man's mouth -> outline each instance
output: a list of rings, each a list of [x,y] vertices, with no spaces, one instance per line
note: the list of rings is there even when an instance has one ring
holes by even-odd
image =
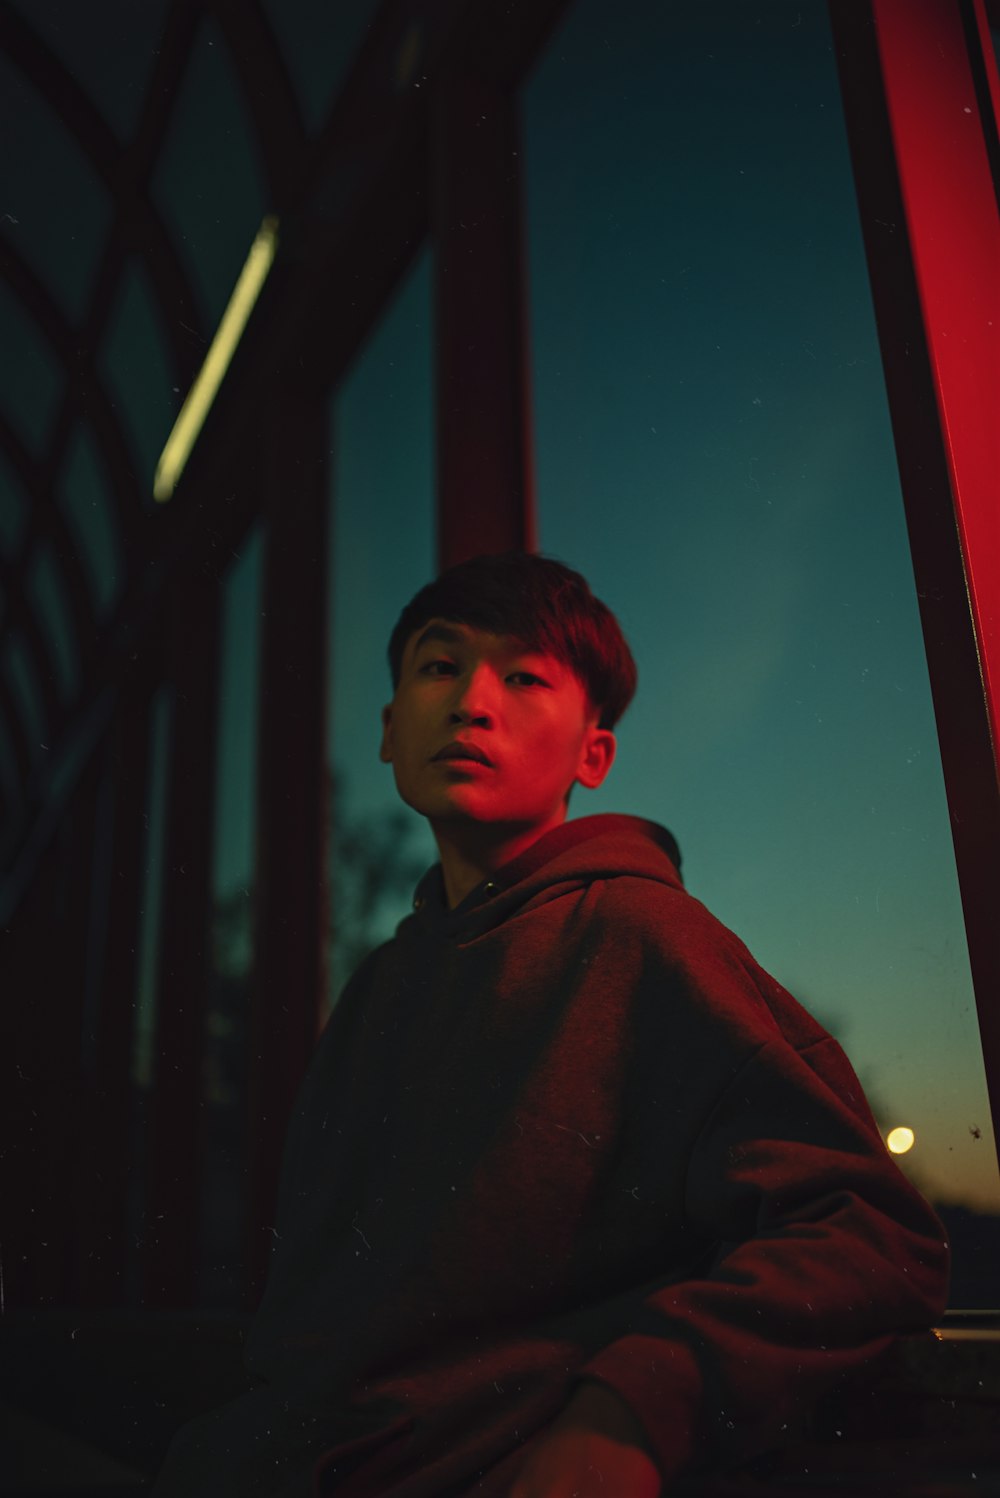
[[[476,745],[457,741],[453,741],[445,746],[433,756],[433,762],[454,761],[474,762],[493,768],[492,762],[485,752]]]

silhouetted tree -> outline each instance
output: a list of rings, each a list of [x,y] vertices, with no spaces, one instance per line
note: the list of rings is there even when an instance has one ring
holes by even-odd
[[[327,771],[328,891],[327,961],[331,1002],[368,952],[390,936],[395,925],[406,913],[414,886],[427,867],[427,860],[411,848],[416,826],[411,816],[400,806],[377,816],[351,817],[346,811],[346,778],[340,769]]]
[[[357,816],[349,813],[343,771],[327,769],[324,814],[327,836],[327,919],[324,943],[332,997],[373,947],[388,938],[397,922],[407,913],[412,889],[426,868],[427,858],[412,849],[416,823],[402,807],[376,815]],[[211,915],[212,961],[208,1017],[205,1086],[207,1100],[224,1104],[239,1092],[247,1058],[241,1053],[252,973],[255,888],[239,887],[215,898]]]

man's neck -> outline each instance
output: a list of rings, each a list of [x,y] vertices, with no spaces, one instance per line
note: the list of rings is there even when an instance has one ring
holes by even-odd
[[[470,826],[466,823],[432,823],[432,830],[439,850],[446,902],[449,909],[455,909],[479,883],[495,874],[502,866],[517,857],[548,832],[566,821],[566,810],[563,806],[560,814],[547,823],[526,828]]]

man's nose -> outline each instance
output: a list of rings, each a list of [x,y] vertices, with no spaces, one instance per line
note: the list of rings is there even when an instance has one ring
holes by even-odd
[[[491,719],[494,708],[493,698],[495,686],[488,672],[478,671],[472,673],[463,684],[452,710],[452,717],[454,721],[488,723]]]

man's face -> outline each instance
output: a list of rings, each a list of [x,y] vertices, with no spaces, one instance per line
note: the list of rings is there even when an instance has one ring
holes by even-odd
[[[411,636],[405,647],[400,678],[392,703],[383,710],[382,760],[393,764],[397,788],[404,801],[432,822],[504,827],[545,830],[564,819],[566,794],[575,781],[591,787],[601,784],[615,756],[614,734],[598,728],[580,680],[554,657],[523,647],[510,636],[500,636],[436,618]],[[457,740],[488,757],[489,764],[438,755]]]

